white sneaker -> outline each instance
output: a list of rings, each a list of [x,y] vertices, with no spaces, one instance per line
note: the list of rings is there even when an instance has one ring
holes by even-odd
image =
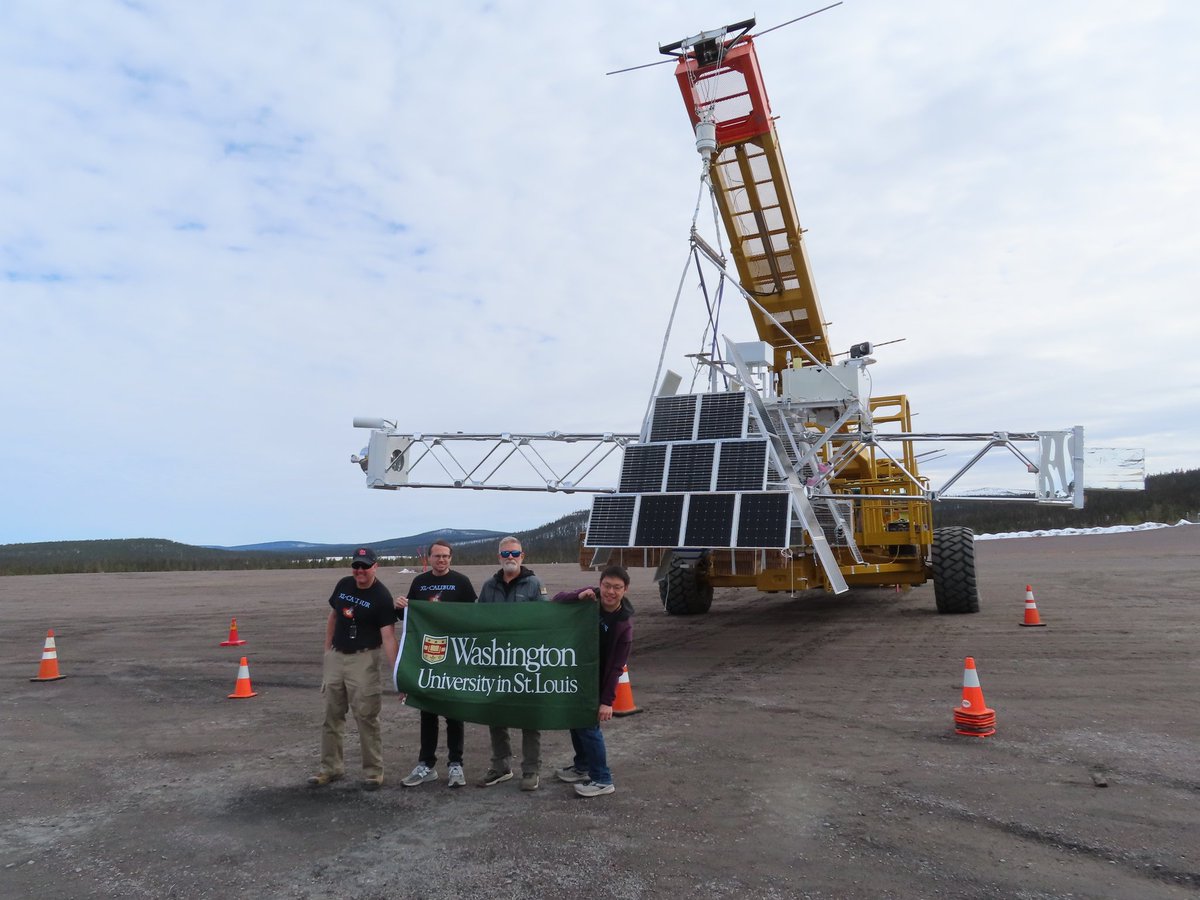
[[[593,781],[586,781],[588,782],[575,784],[574,789],[577,795],[584,797],[592,797],[612,793],[616,790],[612,783],[603,784]]]
[[[401,781],[402,785],[412,787],[425,783],[438,780],[438,775],[436,769],[428,766],[423,763],[419,763],[410,774]]]
[[[450,763],[448,770],[448,776],[447,787],[459,787],[467,785],[462,765],[457,763]]]

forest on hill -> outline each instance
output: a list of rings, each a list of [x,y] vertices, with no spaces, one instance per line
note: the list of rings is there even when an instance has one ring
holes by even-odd
[[[1145,491],[1087,491],[1084,509],[1041,506],[1037,504],[994,501],[978,502],[955,500],[943,501],[934,506],[934,526],[962,525],[972,528],[977,534],[1018,532],[1046,529],[1107,527],[1155,522],[1173,525],[1184,518],[1196,522],[1200,516],[1200,469],[1147,476]]]
[[[354,548],[354,544],[318,545],[273,549],[226,549],[194,546],[162,539],[122,539],[29,543],[0,545],[0,575],[138,572],[147,571],[205,571],[259,569],[343,568],[347,558]],[[453,544],[456,564],[481,564],[495,562],[499,531],[446,529],[405,538],[380,541],[373,544],[382,559],[401,564],[419,564],[417,551],[439,536],[447,535]],[[586,525],[588,511],[581,510],[539,527],[515,533],[530,549],[536,547],[538,562],[575,561],[578,557],[578,535]]]
[[[161,539],[140,538],[0,545],[0,575],[56,574],[69,573],[343,567],[352,545],[307,545],[301,548],[270,549],[224,549],[194,546]],[[978,534],[1065,528],[1105,527],[1156,522],[1174,524],[1183,519],[1200,521],[1200,468],[1148,476],[1145,490],[1088,492],[1084,510],[1000,501],[977,502],[953,500],[939,502],[934,508],[934,526],[958,525],[970,527]],[[423,546],[439,534],[453,534],[456,565],[494,563],[497,532],[448,529],[378,543],[381,555],[395,559],[397,564],[417,564],[417,538]],[[580,510],[539,527],[516,533],[537,563],[572,562],[579,560],[579,535],[586,526],[588,510]]]

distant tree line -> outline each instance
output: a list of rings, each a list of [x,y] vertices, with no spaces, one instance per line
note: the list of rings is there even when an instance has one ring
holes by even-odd
[[[536,570],[536,563],[558,563],[579,561],[579,535],[586,527],[589,510],[579,510],[538,528],[513,533],[521,542],[530,560],[529,565]],[[489,538],[485,540],[454,544],[454,565],[480,565],[497,563],[498,539]]]
[[[160,539],[143,538],[53,542],[0,545],[0,575],[145,572],[150,571],[205,571],[273,569],[344,568],[354,546],[332,545],[316,548],[262,551],[229,550],[201,547]],[[578,557],[578,534],[585,526],[588,512],[581,509],[549,524],[515,534],[529,547],[531,560],[543,563],[576,561]],[[490,537],[467,541],[452,540],[455,565],[495,563],[498,537]],[[423,544],[382,542],[374,546],[381,558],[403,565],[420,566],[418,551],[439,535],[435,530],[419,536]]]
[[[139,572],[148,571],[179,571],[305,568],[324,564],[314,560],[303,560],[273,553],[255,553],[205,548],[159,539],[113,539],[100,540],[52,542],[0,545],[0,575]]]
[[[0,545],[0,575],[271,569],[342,568],[353,547],[337,545],[299,550],[237,551],[200,547],[159,539],[141,538]],[[1148,476],[1145,490],[1088,492],[1084,510],[1041,506],[1034,503],[943,501],[934,506],[934,526],[963,525],[981,534],[1072,527],[1083,528],[1200,519],[1200,468]],[[579,510],[532,530],[515,532],[529,554],[530,565],[579,561],[579,536],[586,526],[588,510]],[[497,536],[462,541],[453,540],[455,565],[486,565],[496,563]],[[380,555],[402,565],[419,566],[418,546],[385,543],[375,546]],[[425,548],[439,533],[435,531],[421,535]]]
[[[1200,469],[1147,476],[1145,491],[1091,491],[1086,493],[1084,509],[1042,506],[1034,503],[992,501],[980,502],[949,500],[935,504],[933,514],[935,527],[956,525],[970,527],[978,534],[1041,530],[1045,529],[1107,527],[1155,522],[1174,524],[1183,519],[1195,521],[1200,517]]]

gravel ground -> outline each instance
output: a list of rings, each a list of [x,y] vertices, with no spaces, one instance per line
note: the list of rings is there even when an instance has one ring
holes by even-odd
[[[418,713],[385,697],[384,731],[389,781],[379,793],[362,792],[353,778],[316,791],[303,784],[317,764],[324,603],[337,572],[274,572],[37,576],[0,578],[0,759],[0,897],[524,898],[531,897],[670,898],[1168,898],[1200,895],[1200,727],[1194,578],[1200,565],[1200,527],[1149,532],[980,542],[977,547],[983,611],[976,616],[937,616],[929,584],[909,592],[857,591],[843,597],[720,591],[708,616],[665,617],[647,570],[634,570],[635,644],[630,671],[635,702],[646,711],[605,726],[618,792],[584,801],[550,774],[571,757],[566,733],[545,734],[542,789],[522,794],[516,784],[449,790],[443,781],[408,790],[398,783],[417,761]],[[997,734],[985,739],[956,736],[951,727],[966,655],[976,657],[986,701],[997,713]],[[63,682],[33,684],[47,628],[56,632]],[[533,546],[530,564],[554,591],[587,583],[572,566],[538,566]],[[488,766],[487,729],[467,725],[467,778]],[[230,701],[241,654],[247,655],[256,698]],[[1025,584],[1033,584],[1044,629],[1021,628]],[[235,615],[245,647],[220,648]],[[386,570],[383,582],[402,591],[412,576]],[[348,764],[357,765],[357,739],[350,724]],[[491,570],[467,567],[477,585]]]

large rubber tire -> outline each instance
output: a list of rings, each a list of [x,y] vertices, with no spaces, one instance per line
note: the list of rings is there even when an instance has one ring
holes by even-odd
[[[677,559],[672,560],[665,578],[659,582],[660,597],[668,615],[692,615],[705,613],[710,609],[713,597],[713,587],[707,578],[708,566],[708,557],[706,555],[694,563],[682,563]]]
[[[943,527],[934,530],[931,557],[931,562],[937,611],[942,614],[962,614],[979,612],[980,606],[975,571],[974,536],[971,529],[963,527]]]

